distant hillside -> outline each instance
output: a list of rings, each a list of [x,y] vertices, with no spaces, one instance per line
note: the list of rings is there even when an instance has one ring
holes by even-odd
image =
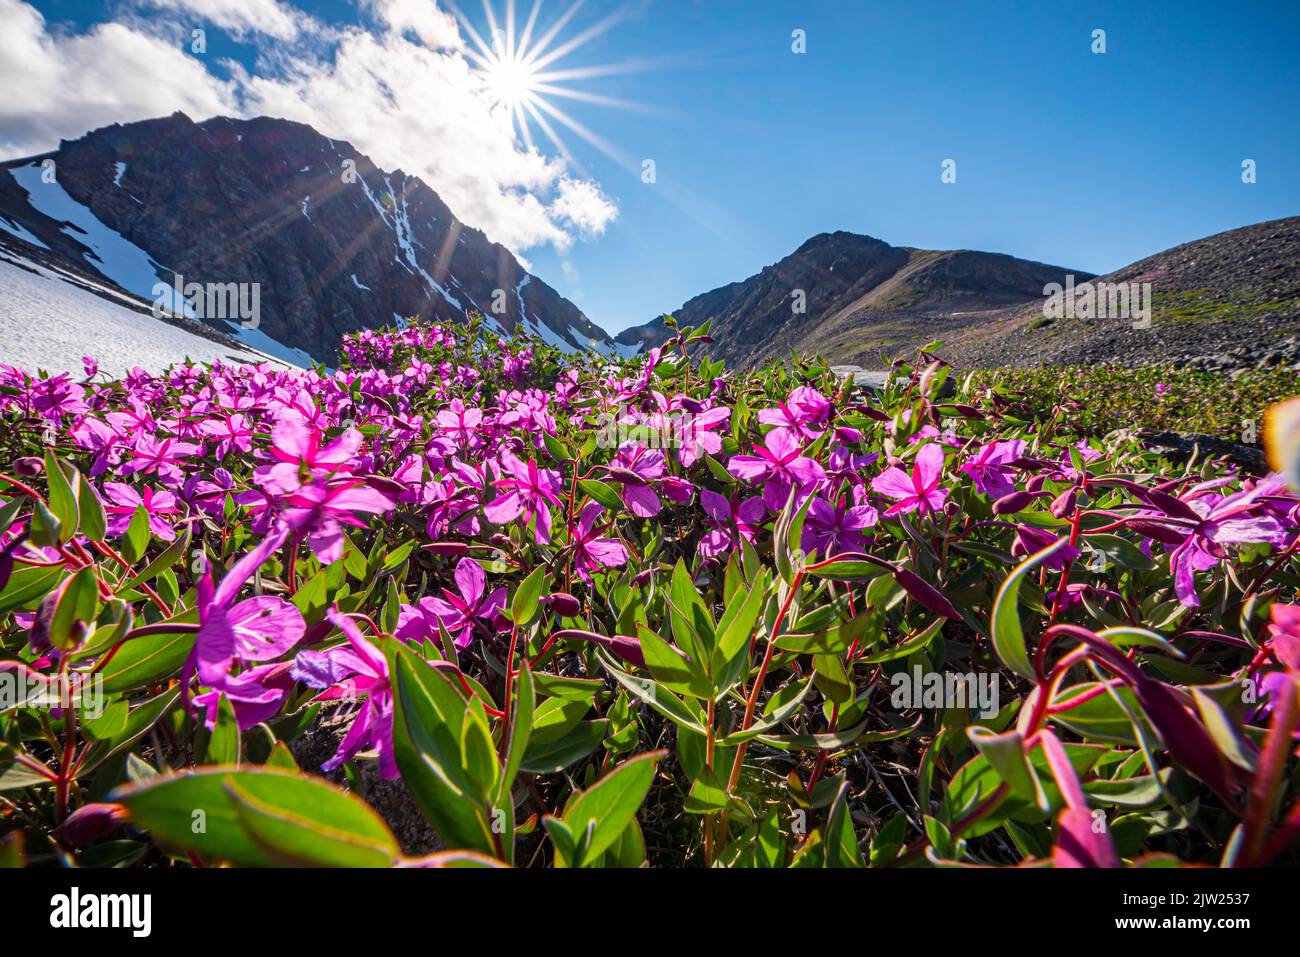
[[[1126,365],[1163,362],[1200,368],[1227,368],[1300,363],[1300,216],[1235,229],[1174,247],[1096,279],[1094,283],[1151,283],[1152,328],[1136,330],[1132,321],[1121,319],[1044,319],[1041,297],[1032,303],[960,330],[945,338],[945,353],[962,364],[987,366],[1088,364],[1104,362]]]
[[[681,325],[697,326],[712,318],[713,353],[737,365],[749,365],[793,347],[837,359],[852,358],[864,365],[872,364],[877,351],[891,353],[915,342],[920,345],[953,327],[961,327],[1001,309],[1041,297],[1044,284],[1062,280],[1070,270],[1000,254],[971,251],[935,251],[893,246],[874,238],[847,232],[817,234],[788,256],[742,282],[733,283],[695,297],[671,313]],[[623,331],[614,340],[625,347],[652,347],[668,337],[661,316],[649,323]],[[1074,276],[1084,280],[1091,275],[1075,269]],[[805,311],[797,312],[800,290]]]

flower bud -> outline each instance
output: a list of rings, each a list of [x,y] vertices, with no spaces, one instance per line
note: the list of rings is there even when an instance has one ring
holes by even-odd
[[[545,596],[541,599],[541,604],[549,606],[556,614],[565,617],[577,617],[581,612],[581,603],[572,595],[561,591]]]
[[[13,464],[14,471],[24,477],[34,477],[38,475],[42,472],[44,465],[43,460],[37,457],[24,457],[16,460]]]
[[[1077,488],[1071,487],[1054,499],[1049,508],[1050,513],[1057,518],[1065,518],[1073,514],[1076,505],[1077,495]]]
[[[994,514],[999,515],[1012,514],[1023,510],[1032,503],[1034,496],[1026,491],[1018,490],[1007,494],[998,499],[993,503],[992,510]]]

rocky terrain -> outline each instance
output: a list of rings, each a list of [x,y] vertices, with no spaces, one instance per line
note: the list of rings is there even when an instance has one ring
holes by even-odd
[[[401,171],[384,172],[346,143],[328,139],[307,126],[276,119],[213,119],[197,124],[181,113],[164,118],[98,129],[45,155],[9,161],[0,168],[0,225],[7,243],[29,256],[41,251],[73,270],[92,270],[112,287],[150,301],[153,284],[181,275],[187,283],[258,283],[260,296],[260,334],[329,362],[342,335],[413,318],[458,322],[477,311],[503,332],[520,325],[561,348],[613,347],[608,336],[545,282],[529,274],[509,251],[458,219],[429,185]]]
[[[1300,363],[1300,217],[1290,217],[1225,232],[1169,249],[1096,279],[1094,283],[1150,283],[1153,303],[1151,329],[1135,329],[1132,321],[1121,319],[1043,319],[1042,298],[956,331],[945,338],[945,353],[958,363],[975,366],[1113,364],[1129,367],[1162,362],[1206,371]]]
[[[1103,276],[983,252],[938,252],[894,247],[869,237],[844,232],[815,236],[792,254],[754,276],[695,297],[671,313],[682,326],[696,326],[713,319],[711,352],[739,365],[751,365],[794,348],[825,355],[834,362],[866,369],[883,369],[891,359],[937,339],[944,343],[939,352],[965,368],[1106,363],[1133,366],[1163,362],[1207,371],[1300,363],[1300,218],[1289,218],[1237,229],[1173,248]],[[1043,287],[1068,275],[1077,283],[1149,283],[1152,300],[1150,328],[1138,329],[1132,318],[1045,318]],[[648,348],[665,340],[669,333],[661,318],[619,334],[616,341],[628,348]],[[792,311],[792,290],[805,292],[807,313]]]
[[[920,345],[954,326],[961,328],[997,310],[1040,296],[1045,283],[1062,280],[1071,270],[994,253],[970,251],[935,251],[893,246],[873,237],[844,232],[815,235],[788,256],[741,282],[733,283],[695,297],[670,314],[682,325],[697,326],[712,318],[713,352],[736,365],[752,365],[793,348],[866,365],[881,365],[876,351],[900,350],[914,341]],[[620,332],[615,341],[627,347],[652,347],[668,337],[661,316],[647,324]],[[1091,274],[1073,271],[1081,280]]]

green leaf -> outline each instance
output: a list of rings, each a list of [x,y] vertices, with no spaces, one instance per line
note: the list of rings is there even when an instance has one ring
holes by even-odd
[[[196,632],[177,632],[136,637],[124,643],[102,671],[105,692],[110,693],[131,690],[172,675],[181,668],[195,643]],[[196,617],[192,609],[188,614],[180,617]]]
[[[714,658],[714,672],[718,672],[748,645],[754,633],[757,622],[767,597],[765,583],[760,576],[760,581],[753,583],[741,601],[730,600],[718,625],[718,640]]]
[[[401,855],[396,840],[383,820],[363,800],[308,777],[295,775],[288,778],[265,776],[233,777],[225,781],[225,789],[245,830],[265,853],[279,866],[302,867],[381,867],[389,865]]]
[[[1026,575],[1049,557],[1068,543],[1068,539],[1062,538],[1056,542],[1021,562],[1005,581],[999,590],[993,606],[991,626],[992,641],[997,655],[1004,664],[1019,675],[1031,679],[1036,677],[1026,646],[1018,610],[1019,588]]]
[[[787,633],[776,637],[775,642],[777,649],[803,654],[826,654],[843,653],[857,640],[861,639],[869,630],[873,621],[873,616],[865,612],[854,617],[814,632],[798,634]]]
[[[477,849],[491,854],[496,851],[491,824],[490,796],[478,789],[464,765],[463,730],[469,711],[466,700],[452,684],[402,642],[392,638],[382,643],[388,659],[394,699],[393,733],[394,755],[403,777],[427,819],[449,847]]]
[[[80,772],[82,776],[87,776],[98,767],[122,753],[152,729],[161,717],[167,713],[180,697],[180,687],[173,687],[164,693],[141,704],[130,710],[127,716],[125,726],[106,736],[98,737],[87,753]]]
[[[654,709],[679,725],[702,735],[708,734],[697,716],[691,712],[683,700],[661,685],[651,680],[638,678],[624,672],[611,662],[602,651],[596,651],[596,657],[600,664],[614,677],[617,682],[649,705]]]
[[[504,768],[499,783],[495,800],[499,808],[510,798],[510,790],[526,751],[532,726],[536,700],[534,684],[528,662],[524,661],[515,676],[515,693]]]
[[[182,561],[188,551],[191,534],[188,524],[184,529],[162,553],[148,564],[144,569],[117,590],[119,591],[130,590],[141,584],[149,582]]]
[[[102,542],[106,538],[107,518],[105,508],[93,485],[78,471],[77,476],[77,494],[81,531],[89,540]]]
[[[150,529],[148,513],[142,505],[137,507],[125,532],[122,548],[122,553],[128,562],[135,563],[143,556],[148,546],[150,538]]]
[[[540,564],[518,586],[511,600],[510,617],[516,626],[523,627],[531,620],[536,612],[546,578],[546,566]]]
[[[968,736],[979,752],[1019,797],[1034,804],[1045,812],[1049,809],[1046,795],[1026,755],[1023,735],[1017,731],[998,734],[976,725],[967,729]]]
[[[928,647],[940,633],[947,619],[943,618],[938,618],[917,634],[909,638],[901,644],[862,658],[857,659],[865,663],[876,664],[907,657]]]
[[[607,508],[617,512],[623,509],[622,499],[614,488],[607,484],[598,480],[590,479],[579,479],[579,486],[589,497]]]
[[[242,755],[241,740],[238,724],[232,704],[226,695],[222,694],[219,701],[217,717],[210,735],[204,764],[239,765]]]
[[[62,652],[74,642],[74,626],[76,622],[89,623],[94,621],[98,613],[98,582],[95,565],[88,565],[74,573],[63,588],[54,610],[49,629],[49,639],[52,646]]]
[[[4,588],[0,593],[0,615],[13,610],[28,611],[35,609],[44,598],[53,588],[64,572],[64,567],[15,566]]]
[[[689,660],[666,642],[655,632],[638,623],[637,630],[641,648],[648,669],[657,681],[673,691],[705,700],[713,699],[715,690],[708,676],[694,662]]]
[[[609,731],[611,723],[606,718],[590,721],[581,721],[554,739],[545,741],[531,740],[521,760],[520,770],[533,774],[545,774],[558,773],[590,755],[601,745]]]
[[[185,774],[164,775],[118,789],[110,798],[126,807],[134,821],[162,844],[243,866],[378,866],[392,862],[399,854],[394,837],[380,818],[364,802],[321,779],[295,772],[268,768],[242,770],[228,767],[212,767]]]
[[[50,510],[59,520],[61,529],[58,537],[61,542],[68,542],[76,533],[79,519],[77,496],[52,451],[48,448],[45,453],[45,468],[49,493],[48,497]]]
[[[55,546],[60,540],[62,527],[59,519],[46,506],[44,502],[38,501],[33,504],[33,512],[29,525],[29,532],[31,540],[34,544],[45,547]]]
[[[569,859],[563,858],[557,845],[557,866],[580,866],[600,855],[615,842],[634,818],[646,795],[653,780],[656,763],[667,752],[657,751],[638,755],[615,768],[593,785],[573,798],[566,807],[563,817],[566,830],[576,834],[591,830],[582,852]]]

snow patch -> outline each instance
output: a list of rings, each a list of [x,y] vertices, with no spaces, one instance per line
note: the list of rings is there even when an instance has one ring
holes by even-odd
[[[102,371],[119,378],[137,366],[156,372],[188,358],[198,362],[224,361],[254,364],[268,360],[268,356],[230,348],[111,301],[64,281],[56,272],[18,256],[0,258],[0,347],[0,360],[23,368],[34,374],[40,368],[55,374],[69,372],[79,379],[84,375],[81,358],[85,354],[97,359]]]
[[[0,229],[39,248],[48,249],[49,247],[20,224],[11,222],[0,216]]]
[[[355,286],[360,289],[366,291],[370,291],[370,287],[363,284],[359,281],[354,272],[350,278]]]
[[[178,313],[184,311],[184,301],[177,302],[169,280],[163,278],[164,267],[159,266],[145,251],[106,226],[88,208],[74,200],[58,182],[42,182],[40,165],[34,164],[13,169],[9,172],[28,195],[30,206],[54,220],[65,222],[62,231],[87,249],[84,257],[101,274],[124,289],[151,302],[155,297],[154,288],[160,281],[168,288],[163,294],[162,306]]]
[[[118,161],[115,165],[114,186],[119,188],[121,185],[121,180],[127,168],[127,163]]]
[[[314,360],[308,353],[303,350],[287,346],[258,329],[247,328],[235,321],[225,320],[232,336],[247,346],[274,358],[287,365],[303,368],[310,368]]]

